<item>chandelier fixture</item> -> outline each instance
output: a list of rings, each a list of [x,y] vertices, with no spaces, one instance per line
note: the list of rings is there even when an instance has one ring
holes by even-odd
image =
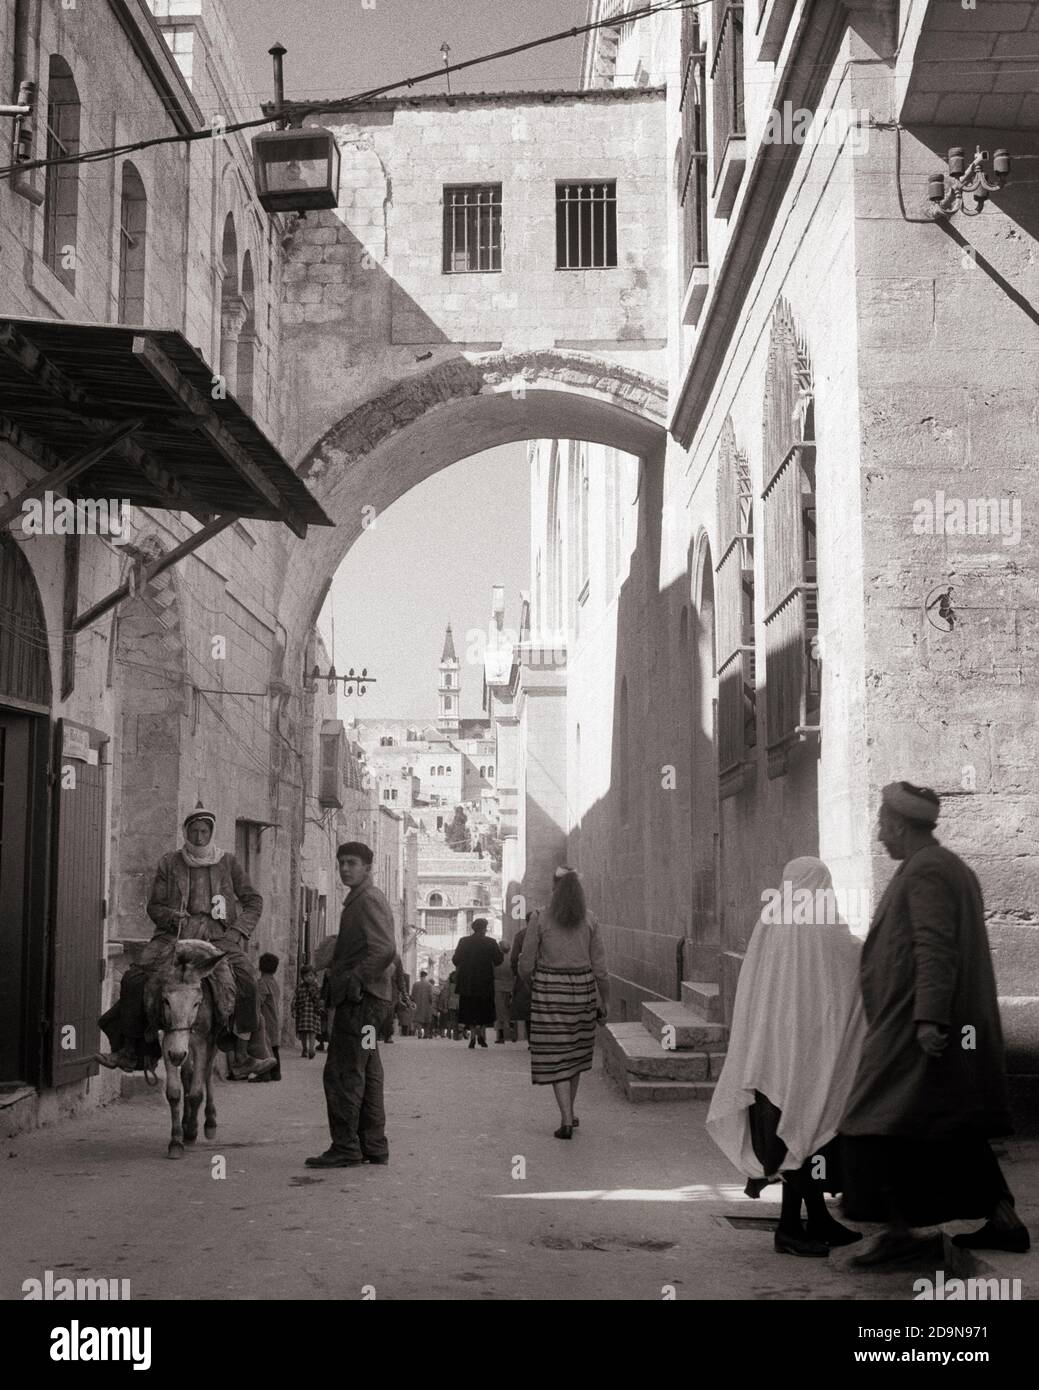
[[[989,152],[978,146],[971,160],[967,162],[963,147],[950,147],[947,158],[948,180],[944,170],[931,175],[928,181],[928,197],[935,206],[936,214],[952,215],[961,211],[967,216],[977,216],[982,212],[991,194],[1001,190],[1009,178],[1011,157],[1005,149],[996,150],[991,159],[991,176],[985,171],[990,159]],[[969,196],[973,198],[973,207],[968,206],[964,199]]]

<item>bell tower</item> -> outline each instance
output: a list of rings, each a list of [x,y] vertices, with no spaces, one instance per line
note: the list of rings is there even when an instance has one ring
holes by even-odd
[[[460,665],[455,651],[451,626],[449,621],[446,631],[443,650],[439,665],[438,706],[437,727],[447,735],[457,735],[459,731],[460,705]]]

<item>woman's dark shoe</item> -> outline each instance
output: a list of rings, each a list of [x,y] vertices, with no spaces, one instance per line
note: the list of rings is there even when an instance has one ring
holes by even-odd
[[[487,1048],[488,1044],[484,1038],[479,1038],[478,1041],[479,1046],[483,1048]]]
[[[804,1257],[828,1257],[830,1250],[829,1246],[818,1241],[803,1236],[799,1237],[787,1234],[777,1229],[774,1239],[775,1252]]]
[[[809,1222],[806,1227],[806,1234],[809,1240],[819,1242],[831,1248],[837,1248],[846,1246],[856,1243],[864,1238],[864,1233],[846,1227],[837,1221],[832,1221],[820,1228],[813,1227]]]
[[[1030,1237],[1027,1228],[1022,1224],[1006,1229],[998,1228],[990,1221],[977,1230],[957,1235],[952,1238],[955,1245],[961,1248],[1005,1251],[1012,1253],[1026,1253],[1030,1248]]]
[[[474,1049],[476,1045],[476,1040],[475,1036],[470,1038],[468,1046],[469,1046],[469,1049]]]
[[[554,1131],[554,1137],[567,1140],[572,1139],[573,1129],[572,1125],[561,1125],[558,1129]]]

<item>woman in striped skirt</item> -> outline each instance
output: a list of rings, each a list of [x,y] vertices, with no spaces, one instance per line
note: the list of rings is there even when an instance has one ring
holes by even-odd
[[[562,1119],[554,1137],[569,1140],[579,1122],[574,1115],[574,1104],[581,1072],[591,1069],[597,1024],[605,1021],[608,1009],[608,975],[601,937],[595,920],[588,914],[583,889],[576,871],[564,865],[556,871],[549,908],[532,916],[523,944],[517,973],[531,988],[529,1037],[533,1085],[552,1084]]]

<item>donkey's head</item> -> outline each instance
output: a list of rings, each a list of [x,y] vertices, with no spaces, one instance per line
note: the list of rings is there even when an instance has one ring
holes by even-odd
[[[169,1062],[179,1067],[187,1056],[190,1034],[196,1020],[203,997],[203,981],[216,967],[226,954],[207,942],[199,940],[185,940],[178,943],[173,961],[159,983],[158,997],[159,1013],[158,1025],[163,1033],[163,1050]]]

